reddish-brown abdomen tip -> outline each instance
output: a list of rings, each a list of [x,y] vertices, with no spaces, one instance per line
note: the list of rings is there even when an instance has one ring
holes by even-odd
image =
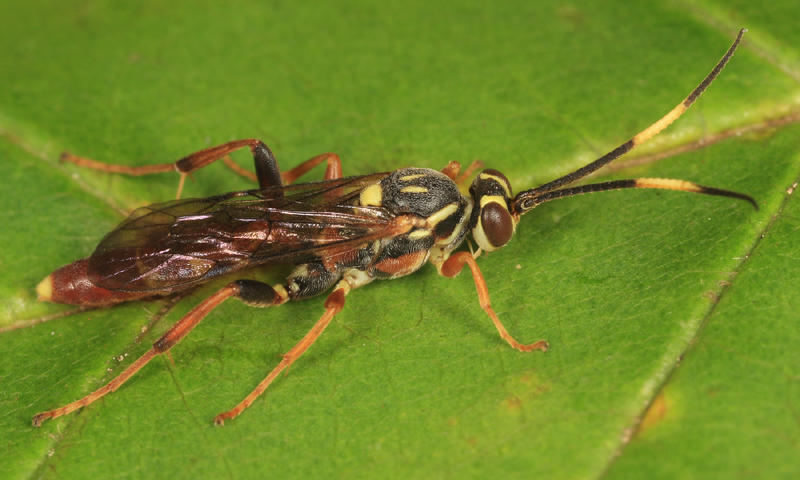
[[[146,292],[130,292],[109,290],[96,285],[89,279],[88,270],[88,259],[81,259],[54,271],[37,285],[36,290],[39,300],[67,304],[85,306],[107,306],[126,301],[140,298],[153,294]]]

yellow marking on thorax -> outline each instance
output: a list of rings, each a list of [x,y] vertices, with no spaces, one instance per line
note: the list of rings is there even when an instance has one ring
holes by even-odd
[[[673,122],[685,112],[688,107],[681,103],[675,107],[663,117],[649,127],[633,137],[633,142],[634,146],[641,144],[648,140],[659,133]]]
[[[403,193],[428,193],[429,190],[425,187],[419,186],[406,186],[408,187],[403,187],[400,191]]]
[[[426,218],[426,223],[429,229],[434,229],[436,225],[450,216],[458,210],[458,203],[451,203]]]
[[[461,219],[454,229],[450,236],[437,242],[437,245],[450,246],[458,235],[462,232],[465,227],[466,222],[468,221],[471,215],[473,206],[473,202],[471,198],[468,198],[468,201]]]
[[[426,176],[428,174],[422,173],[418,174],[413,174],[407,175],[400,177],[399,178],[400,181],[409,181]]]
[[[511,192],[509,187],[506,181],[501,177],[483,172],[479,176],[481,180],[486,180],[491,179],[495,181],[502,186],[505,192],[507,197],[511,197]]]
[[[382,206],[382,190],[381,185],[376,183],[367,187],[363,190],[361,192],[359,196],[359,201],[361,206]]]
[[[408,238],[412,240],[417,240],[430,236],[431,232],[430,230],[421,229],[410,232],[407,236]]]

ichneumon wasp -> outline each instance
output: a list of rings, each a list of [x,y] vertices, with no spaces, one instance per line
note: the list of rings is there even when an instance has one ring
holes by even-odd
[[[653,137],[681,116],[719,74],[738,46],[745,30],[741,30],[721,60],[690,94],[662,118],[604,156],[560,178],[514,195],[507,178],[497,170],[484,169],[472,182],[467,196],[458,187],[465,187],[473,167],[460,174],[460,164],[453,162],[440,171],[423,168],[405,168],[390,172],[342,178],[340,157],[331,153],[319,155],[287,171],[280,172],[274,156],[264,143],[255,139],[240,140],[199,151],[174,163],[137,167],[106,164],[64,153],[63,159],[96,170],[136,175],[174,171],[181,173],[178,197],[187,174],[246,147],[252,151],[259,188],[200,199],[178,199],[137,209],[102,240],[92,255],[54,271],[35,288],[41,300],[96,308],[148,297],[175,295],[219,276],[259,266],[282,263],[296,266],[283,284],[272,285],[252,280],[234,280],[195,307],[155,342],[152,348],[103,387],[70,404],[34,416],[35,427],[47,419],[62,416],[90,404],[118,388],[157,355],[168,351],[194,328],[213,308],[232,296],[252,306],[267,307],[314,296],[333,288],[324,303],[325,311],[311,329],[252,392],[234,408],[215,417],[216,425],[239,415],[289,366],[313,344],[344,305],[347,293],[376,279],[392,279],[412,273],[430,261],[442,276],[455,277],[466,265],[472,273],[480,304],[504,340],[519,351],[548,350],[545,340],[523,345],[508,333],[490,305],[488,289],[476,261],[481,251],[494,251],[509,242],[522,215],[544,202],[573,195],[625,188],[667,189],[736,198],[758,205],[749,195],[674,179],[642,178],[569,186]],[[320,164],[327,163],[324,181],[294,184],[298,177]],[[475,252],[456,251],[470,232],[479,249]]]

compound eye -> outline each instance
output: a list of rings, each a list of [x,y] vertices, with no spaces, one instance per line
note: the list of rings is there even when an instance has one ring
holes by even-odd
[[[487,202],[481,209],[479,222],[488,245],[481,245],[484,250],[491,251],[504,246],[510,239],[514,231],[514,222],[507,208],[496,202]]]

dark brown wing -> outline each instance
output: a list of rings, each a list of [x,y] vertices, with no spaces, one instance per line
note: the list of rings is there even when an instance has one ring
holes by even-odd
[[[102,240],[89,260],[88,271],[90,280],[98,286],[111,290],[164,292],[197,283],[251,266],[270,263],[303,263],[313,260],[327,248],[336,247],[337,253],[361,247],[366,242],[379,238],[390,228],[393,215],[383,208],[357,206],[359,194],[366,186],[376,183],[388,174],[378,174],[233,193],[201,199],[185,199],[151,205],[137,209]]]

